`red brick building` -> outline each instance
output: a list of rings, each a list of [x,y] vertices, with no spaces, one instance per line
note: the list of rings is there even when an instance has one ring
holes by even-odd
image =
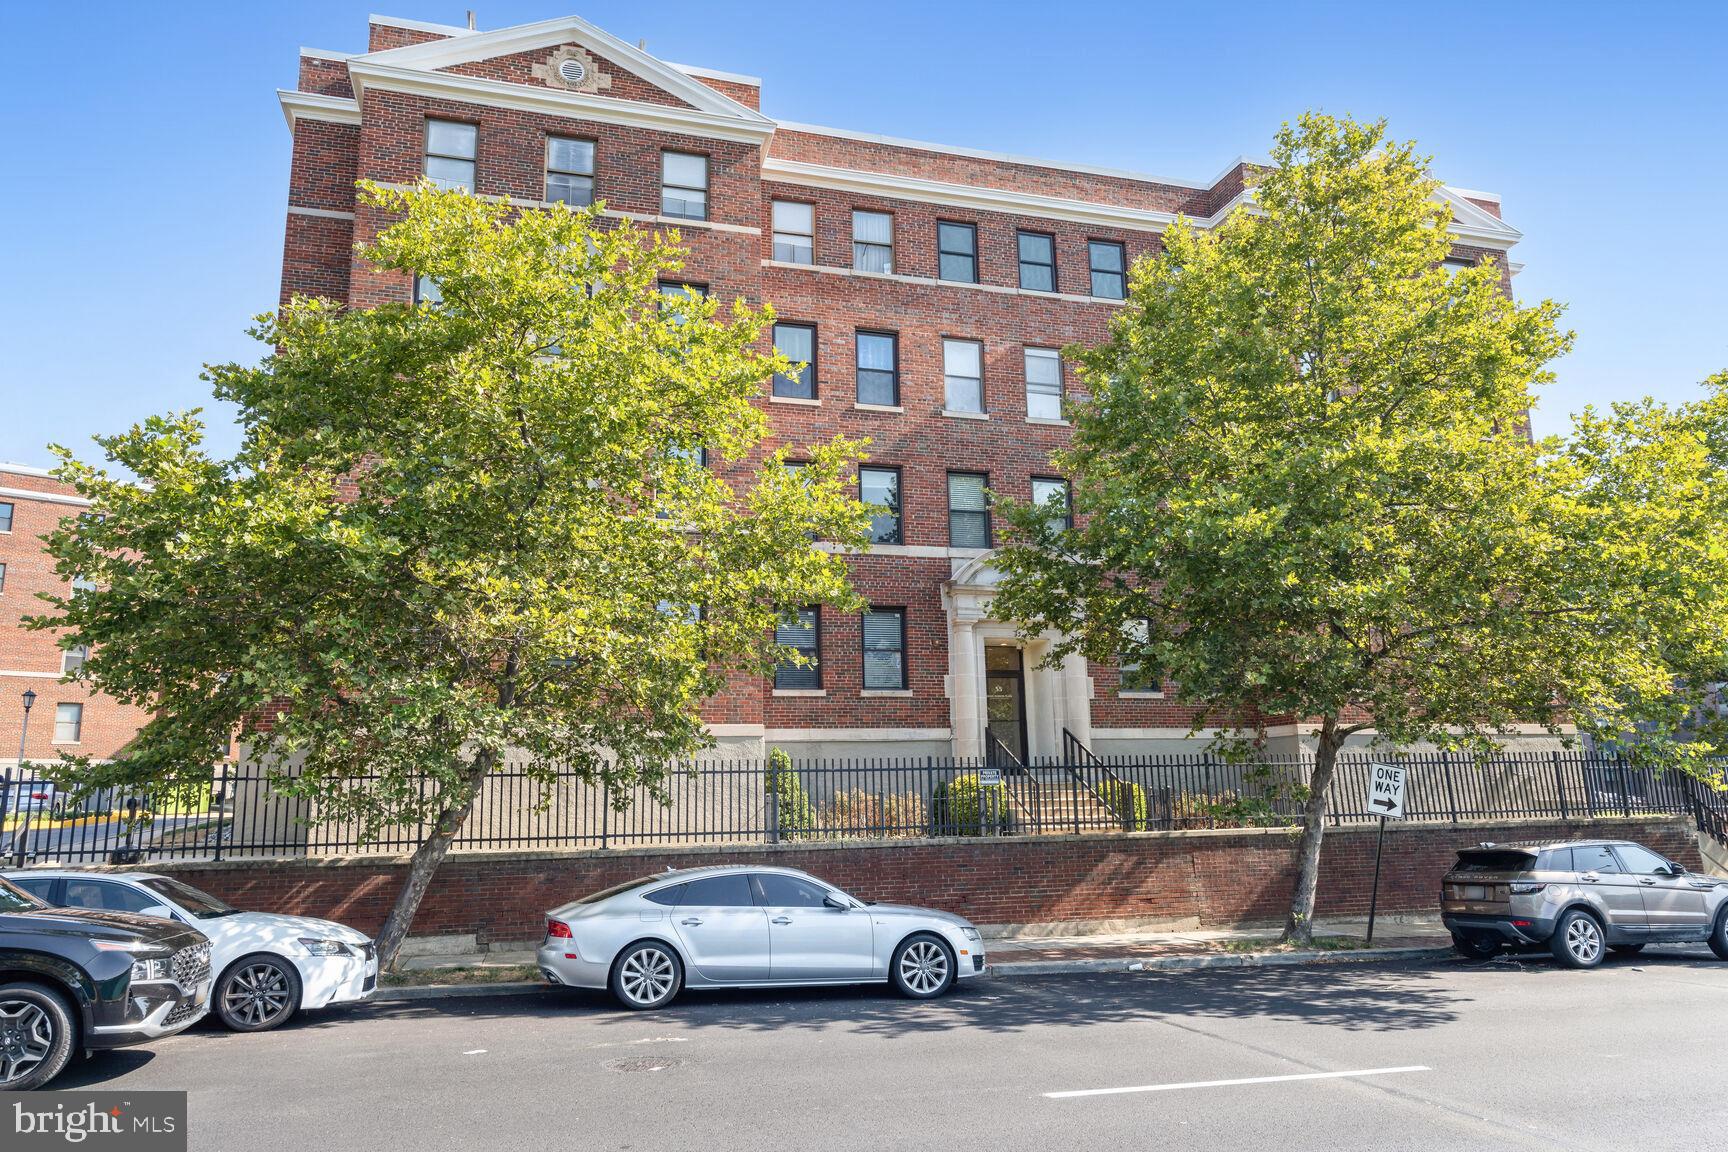
[[[985,496],[1066,498],[1048,458],[1068,437],[1059,399],[1068,387],[1056,348],[1104,339],[1131,261],[1160,250],[1160,234],[1180,216],[1212,225],[1243,200],[1245,160],[1207,181],[1178,180],[893,139],[771,119],[761,113],[759,79],[661,61],[574,16],[489,32],[374,16],[365,53],[301,50],[299,88],[279,95],[294,140],[281,297],[315,293],[362,306],[413,298],[411,279],[366,267],[352,252],[386,222],[355,199],[357,178],[404,186],[427,176],[526,206],[604,201],[606,215],[680,230],[691,256],[683,280],[698,291],[775,305],[777,344],[806,370],[765,384],[761,400],[779,443],[847,435],[872,441],[861,484],[870,502],[898,504],[871,553],[850,559],[856,584],[873,606],[865,617],[824,612],[781,638],[816,650],[819,666],[717,700],[708,718],[722,744],[742,755],[781,745],[797,755],[980,755],[989,730],[1020,755],[1058,755],[1065,730],[1100,754],[1173,748],[1188,735],[1190,715],[1149,686],[1126,688],[1120,670],[1070,658],[1058,669],[1039,669],[1049,637],[1021,646],[1012,625],[991,620],[991,523]],[[1496,196],[1450,189],[1458,258],[1505,257],[1520,234],[1502,222]],[[1274,731],[1293,742],[1298,725]]]
[[[16,765],[24,718],[23,695],[27,690],[37,693],[30,714],[25,760],[52,763],[62,751],[102,759],[111,758],[130,741],[145,717],[141,711],[94,694],[78,684],[63,682],[61,677],[82,661],[81,651],[62,649],[54,632],[25,632],[19,625],[23,617],[50,611],[37,593],[64,593],[67,587],[42,548],[41,537],[55,528],[61,519],[88,505],[71,487],[49,476],[44,469],[0,462],[0,766]]]

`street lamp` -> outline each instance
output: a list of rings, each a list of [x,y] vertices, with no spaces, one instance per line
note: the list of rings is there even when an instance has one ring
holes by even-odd
[[[37,695],[32,689],[26,689],[22,696],[24,715],[19,748],[18,765],[21,787],[23,782],[29,716]],[[7,802],[10,790],[10,770],[0,774],[0,831],[4,831],[7,812]],[[22,850],[17,853],[17,867],[22,865]],[[21,850],[22,841],[20,839],[18,845]]]

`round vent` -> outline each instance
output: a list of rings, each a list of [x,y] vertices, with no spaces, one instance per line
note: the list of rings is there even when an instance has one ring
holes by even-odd
[[[587,68],[581,61],[574,59],[568,59],[559,64],[559,74],[566,83],[573,86],[580,85],[587,77]]]

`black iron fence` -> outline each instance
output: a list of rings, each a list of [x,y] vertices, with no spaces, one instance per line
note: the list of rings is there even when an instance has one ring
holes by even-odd
[[[487,779],[453,850],[586,848],[1011,835],[1282,826],[1297,823],[1308,799],[1312,760],[1299,757],[1239,761],[1203,754],[1100,758],[1076,743],[1066,756],[1024,764],[946,759],[860,759],[812,761],[706,760],[678,767],[663,782],[664,804],[645,787],[618,792],[565,771],[546,777],[509,762]],[[332,814],[337,809],[282,794],[279,780],[257,766],[217,766],[208,786],[172,796],[105,792],[74,799],[29,765],[6,773],[0,859],[72,862],[405,854],[419,845],[429,829],[419,822],[368,829]],[[1392,760],[1407,767],[1405,819],[1428,822],[1545,818],[1573,820],[1667,814],[1688,816],[1717,838],[1728,840],[1728,797],[1690,779],[1574,752],[1504,754],[1480,759],[1451,754],[1344,755],[1327,789],[1327,820],[1336,826],[1376,820],[1366,804],[1371,763]],[[345,786],[365,790],[376,782],[356,777]]]

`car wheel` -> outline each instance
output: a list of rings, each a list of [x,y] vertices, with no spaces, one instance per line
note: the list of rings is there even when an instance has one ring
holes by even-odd
[[[301,980],[292,961],[264,953],[241,958],[230,966],[217,981],[214,990],[215,1012],[225,1027],[238,1032],[259,1032],[276,1028],[290,1019],[299,1009],[302,992]]]
[[[0,1090],[27,1091],[42,1088],[62,1072],[73,1056],[76,1027],[71,1011],[63,998],[46,987],[34,983],[18,982],[0,985]]]
[[[612,994],[624,1007],[634,1010],[648,1010],[661,1007],[670,1002],[681,989],[683,981],[682,965],[677,955],[668,945],[649,941],[632,945],[623,952],[615,962],[609,984]]]
[[[1631,944],[1610,945],[1610,951],[1617,955],[1628,956],[1635,956],[1642,952],[1646,945],[1642,943],[1635,943]]]
[[[1554,956],[1562,965],[1577,969],[1594,968],[1602,962],[1605,953],[1603,928],[1594,917],[1578,909],[1572,909],[1563,914],[1550,941],[1550,946]]]
[[[956,968],[953,954],[946,944],[933,935],[919,934],[908,938],[897,947],[892,957],[890,969],[892,981],[903,995],[916,999],[932,999],[948,991],[956,980]]]
[[[1728,907],[1724,907],[1717,917],[1715,927],[1708,941],[1710,949],[1718,959],[1728,961]]]
[[[1501,943],[1495,940],[1455,934],[1452,938],[1455,951],[1464,958],[1476,960],[1487,960],[1498,956],[1502,949]]]

